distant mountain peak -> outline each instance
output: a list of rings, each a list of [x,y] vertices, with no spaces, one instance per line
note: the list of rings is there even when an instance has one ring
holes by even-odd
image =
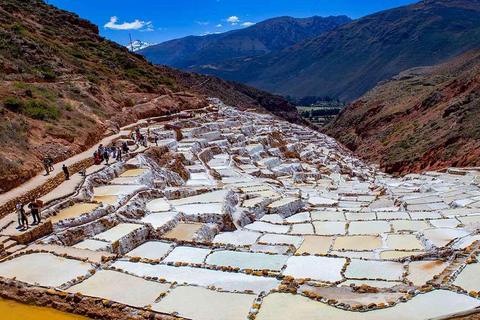
[[[153,43],[145,42],[140,40],[136,40],[129,44],[125,46],[131,51],[135,52],[152,46],[157,45],[157,43]]]

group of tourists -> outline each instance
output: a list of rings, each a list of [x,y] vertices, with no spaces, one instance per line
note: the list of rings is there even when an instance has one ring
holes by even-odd
[[[21,231],[26,231],[29,227],[28,216],[23,203],[19,203],[16,205],[18,225],[17,229]],[[30,209],[30,213],[33,219],[32,225],[38,225],[41,220],[40,215],[41,209],[43,206],[43,201],[35,199],[26,206]]]
[[[118,161],[122,161],[122,154],[128,154],[129,148],[125,141],[118,146],[114,144],[114,145],[110,147],[106,147],[100,144],[97,150],[93,153],[94,164],[97,165],[101,164],[104,160],[106,165],[109,165],[110,158],[114,159]]]
[[[135,132],[132,132],[132,138],[135,142],[137,145],[141,145],[142,146],[147,147],[147,138],[149,135],[149,130],[148,128],[147,136],[143,135],[140,131],[141,130],[137,127],[135,130]]]

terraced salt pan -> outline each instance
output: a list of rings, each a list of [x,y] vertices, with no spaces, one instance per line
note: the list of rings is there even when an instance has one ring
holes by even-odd
[[[266,269],[274,271],[280,271],[287,259],[287,256],[281,255],[276,255],[260,253],[243,252],[233,251],[216,251],[207,257],[206,263],[212,265],[237,267],[241,269],[245,269],[262,270]]]
[[[152,306],[152,310],[169,314],[178,312],[178,316],[191,319],[206,320],[222,320],[226,319],[237,320],[241,320],[246,319],[256,296],[247,294],[224,292],[219,292],[198,287],[188,286],[179,286],[171,291],[168,295],[159,302]],[[214,310],[212,310],[212,302],[214,302]]]
[[[258,205],[264,201],[266,199],[262,197],[258,197],[256,198],[255,198],[244,200],[241,206],[247,208],[252,208]]]
[[[414,261],[409,263],[409,274],[406,279],[410,280],[414,285],[420,286],[424,284],[429,280],[433,279],[434,275],[438,274],[443,271],[447,267],[447,263],[440,261]]]
[[[478,277],[480,270],[480,263],[474,263],[473,264],[469,264],[465,266],[465,267],[456,278],[452,285],[459,286],[464,289],[468,291],[473,291],[477,292],[480,287],[480,277]]]
[[[172,248],[172,244],[168,243],[161,242],[155,241],[151,241],[143,244],[134,249],[126,254],[126,256],[134,257],[138,257],[153,260],[160,259],[166,255]]]
[[[347,259],[342,258],[336,258],[312,256],[291,256],[287,261],[287,267],[284,271],[283,274],[287,276],[291,276],[295,278],[309,278],[321,281],[327,281],[334,282],[342,279],[341,271]]]
[[[209,249],[183,246],[179,246],[174,249],[162,262],[184,262],[196,264],[203,264],[207,255],[212,251]]]
[[[172,230],[168,233],[164,235],[164,238],[176,240],[191,241],[193,240],[197,232],[201,229],[202,225],[200,224],[188,224],[180,223]]]
[[[375,259],[375,255],[373,251],[336,251],[332,250],[330,253],[333,255],[336,255],[342,257],[346,257],[354,259]]]
[[[377,219],[380,220],[398,220],[409,219],[409,217],[408,213],[400,211],[395,211],[397,212],[377,212]]]
[[[379,234],[387,232],[390,232],[390,225],[385,221],[355,221],[350,223],[349,230],[349,234],[353,235],[358,234]]]
[[[416,250],[416,249],[420,250],[424,249],[424,247],[420,241],[413,235],[393,234],[389,234],[387,237],[387,245],[390,249],[411,250]]]
[[[177,212],[163,212],[161,213],[154,213],[146,216],[141,219],[142,222],[151,224],[153,228],[157,229],[163,226],[167,223],[173,220],[178,214]]]
[[[330,211],[313,211],[312,213],[311,211],[311,216],[312,220],[325,221],[323,220],[332,221],[345,221],[345,218],[343,213],[342,212]]]
[[[277,225],[264,222],[260,221],[256,221],[253,223],[245,226],[244,228],[255,231],[267,232],[284,234],[288,232],[290,228],[289,226],[283,225]]]
[[[67,259],[48,253],[33,253],[25,255],[0,263],[0,276],[7,278],[13,278],[31,284],[37,284],[44,286],[58,287],[67,282],[80,276],[85,276],[92,267],[91,264],[71,259]]]
[[[295,214],[285,219],[286,222],[291,223],[296,223],[309,222],[311,221],[310,214],[309,212],[302,212]]]
[[[279,234],[264,234],[258,241],[258,243],[263,244],[283,244],[292,245],[296,247],[297,248],[300,246],[304,239],[302,236],[281,235]]]
[[[321,236],[305,236],[304,242],[302,244],[298,249],[296,253],[324,254],[328,253],[330,247],[332,243],[333,237]]]
[[[388,250],[386,251],[382,251],[380,254],[380,258],[383,259],[398,259],[407,257],[414,256],[422,254],[426,254],[425,253],[424,251],[398,251]]]
[[[223,203],[200,203],[198,204],[193,204],[181,205],[175,206],[175,209],[187,215],[191,215],[194,216],[204,214],[216,214],[223,215],[222,211]]]
[[[317,235],[341,235],[345,234],[346,223],[344,222],[330,221],[325,222],[321,221],[323,222],[313,222],[314,228],[315,226],[315,231]]]
[[[118,240],[134,231],[143,227],[143,225],[130,223],[122,223],[102,233],[95,235],[95,239],[101,240],[109,242],[113,242]]]
[[[454,239],[468,235],[468,232],[462,229],[439,228],[431,228],[433,229],[428,229],[424,231],[425,237],[433,244],[438,247],[442,247],[446,245]]]
[[[146,168],[140,168],[138,169],[134,169],[128,170],[121,174],[120,177],[137,177],[141,175],[150,169]]]
[[[394,320],[409,319],[417,319],[422,320],[436,318],[473,309],[480,305],[480,302],[476,299],[465,295],[443,290],[438,290],[419,295],[405,303],[401,303],[391,308],[382,309],[366,312],[355,312],[345,311],[311,299],[298,295],[279,293],[269,294],[263,301],[261,309],[256,318],[259,320],[286,320],[297,319],[300,314],[304,319],[315,320],[332,319],[353,320],[381,320],[390,319]]]
[[[337,206],[339,202],[336,200],[321,197],[317,196],[312,196],[314,197],[310,197],[307,201],[311,206],[320,207],[332,207]]]
[[[98,204],[86,203],[79,203],[60,211],[54,216],[53,216],[49,219],[54,223],[58,222],[59,221],[69,219],[73,219],[83,214],[85,214],[92,211],[98,207],[99,206]]]
[[[94,197],[105,196],[119,196],[132,194],[142,189],[147,188],[147,186],[143,185],[107,185],[109,186],[105,186],[94,188],[93,193],[94,193]]]
[[[241,246],[250,245],[254,244],[257,240],[262,234],[258,232],[249,231],[245,230],[237,230],[232,232],[223,232],[215,236],[213,243],[223,244],[228,244],[237,246]]]
[[[272,223],[282,224],[284,222],[284,218],[279,215],[275,214],[266,214],[259,220]]]
[[[403,264],[398,262],[382,261],[368,261],[362,260],[352,259],[346,270],[345,275],[347,278],[372,279],[398,280],[402,280],[402,275],[404,271]]]
[[[284,245],[268,245],[258,244],[254,244],[250,246],[250,250],[256,252],[270,253],[281,254],[285,254],[289,252],[290,246]]]
[[[312,235],[315,234],[313,226],[311,223],[302,223],[300,224],[293,224],[291,228],[290,234],[299,234],[303,235],[308,234]]]
[[[118,196],[94,196],[92,200],[97,202],[109,205],[113,205],[117,203],[118,201]]]
[[[461,223],[456,219],[439,219],[435,220],[429,220],[429,221],[434,227],[441,228],[455,228]]]
[[[106,299],[137,307],[143,307],[147,305],[152,305],[162,292],[166,292],[171,285],[145,280],[141,278],[125,274],[120,272],[107,270],[100,270],[91,277],[76,285],[71,287],[66,291],[73,293],[81,292],[84,295]]]
[[[153,265],[141,263],[135,263],[124,261],[116,261],[113,266],[134,274],[140,276],[146,276],[157,277],[160,279],[164,279],[169,282],[176,281],[181,284],[186,283],[206,287],[213,286],[229,291],[243,292],[245,290],[253,290],[256,294],[263,291],[267,292],[273,288],[277,288],[280,283],[276,278],[263,277],[248,275],[241,273],[232,273],[200,268],[186,267],[179,267],[164,265]]]
[[[380,236],[345,236],[343,237],[337,237],[334,243],[333,248],[335,250],[374,250],[382,247],[382,240]]]
[[[372,220],[375,220],[376,218],[376,214],[372,212],[346,212],[345,215],[346,219],[352,221]]]
[[[94,251],[101,251],[106,250],[109,244],[108,242],[91,239],[86,239],[72,246],[73,248],[82,249],[86,249]]]
[[[429,228],[429,226],[426,222],[422,221],[401,220],[394,220],[396,221],[391,221],[394,231],[398,232],[399,231],[416,231],[423,230]]]
[[[211,192],[198,195],[179,199],[169,201],[174,206],[186,205],[191,204],[202,204],[219,203],[223,202],[224,199],[228,192],[227,190],[220,190],[212,192]]]
[[[152,212],[166,212],[171,210],[171,207],[168,201],[162,198],[160,198],[151,201],[147,203],[146,208],[148,210]]]

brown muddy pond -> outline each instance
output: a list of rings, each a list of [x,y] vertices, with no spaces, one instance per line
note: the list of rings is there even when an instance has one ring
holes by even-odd
[[[79,320],[84,320],[91,319],[82,316],[61,312],[55,309],[32,306],[16,302],[17,301],[8,300],[0,298],[0,319],[11,320]]]

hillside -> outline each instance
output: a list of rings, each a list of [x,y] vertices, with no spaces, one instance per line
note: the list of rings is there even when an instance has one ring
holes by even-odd
[[[209,97],[217,98],[229,105],[235,106],[241,109],[254,108],[260,111],[267,111],[293,123],[302,124],[307,124],[299,115],[295,106],[291,103],[281,96],[272,94],[246,85],[238,82],[228,81],[212,76],[189,72],[185,72],[171,67],[163,66],[159,66],[159,68],[177,82],[192,91],[203,95]]]
[[[450,60],[472,49],[480,47],[480,0],[426,0],[411,5],[381,12],[361,18],[341,27],[322,34],[312,39],[289,47],[279,52],[246,59],[240,58],[213,65],[205,65],[193,68],[193,71],[215,75],[225,79],[239,81],[272,92],[297,97],[314,96],[339,98],[343,101],[351,101],[359,97],[375,86],[378,82],[389,78],[405,70],[415,67],[439,64]]]
[[[48,155],[58,162],[86,150],[106,135],[119,131],[120,127],[143,118],[167,114],[181,110],[206,106],[207,102],[203,96],[191,93],[168,74],[149,63],[143,56],[131,53],[124,47],[99,36],[98,27],[72,13],[60,10],[39,0],[0,0],[0,9],[0,193],[10,190],[43,170],[41,160]]]
[[[452,61],[438,66],[408,70],[381,84],[347,107],[329,127],[326,132],[337,139],[365,159],[377,163],[389,173],[403,173],[439,169],[451,166],[480,166],[480,114],[478,109],[480,104],[480,50],[474,50]]]
[[[198,65],[218,63],[229,58],[255,56],[278,51],[299,42],[306,40],[350,22],[352,20],[346,16],[330,17],[315,17],[298,19],[290,17],[282,17],[266,20],[249,27],[220,34],[215,34],[203,36],[191,36],[162,43],[139,51],[150,61],[156,64],[167,65],[189,70]]]

